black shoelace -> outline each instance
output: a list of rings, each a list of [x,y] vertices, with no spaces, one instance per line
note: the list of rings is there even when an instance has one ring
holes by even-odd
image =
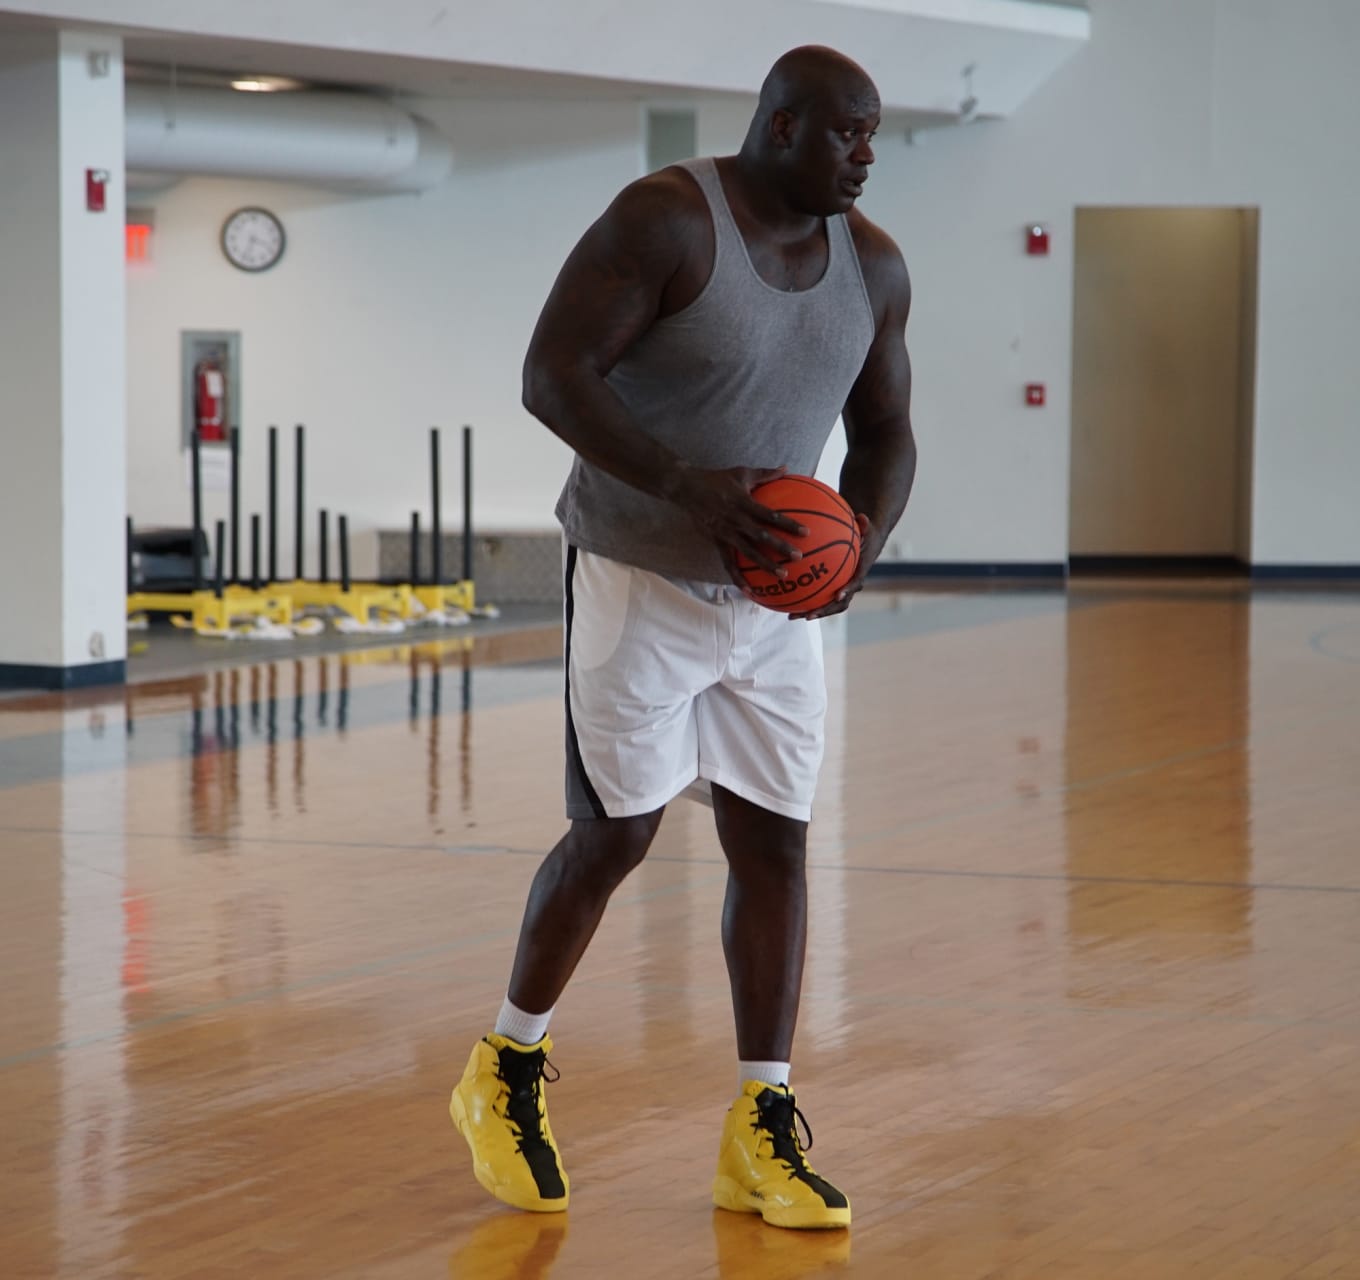
[[[560,1074],[541,1049],[527,1055],[509,1050],[500,1052],[498,1076],[507,1085],[509,1096],[506,1107],[507,1117],[515,1127],[518,1149],[524,1153],[539,1149],[547,1149],[547,1143],[542,1133],[541,1088],[545,1078],[550,1084],[560,1078]]]
[[[757,1097],[757,1114],[753,1129],[766,1131],[770,1136],[776,1158],[790,1166],[794,1173],[809,1172],[804,1153],[813,1146],[813,1135],[805,1116],[796,1105],[791,1094],[770,1088],[764,1091]],[[806,1144],[800,1142],[796,1127],[800,1122],[806,1135]]]

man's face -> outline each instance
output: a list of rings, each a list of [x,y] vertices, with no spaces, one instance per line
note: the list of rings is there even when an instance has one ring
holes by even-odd
[[[821,217],[848,212],[861,193],[874,157],[870,142],[880,122],[880,101],[872,85],[860,84],[819,95],[790,125],[790,144],[786,160],[790,179],[790,193],[805,212]]]

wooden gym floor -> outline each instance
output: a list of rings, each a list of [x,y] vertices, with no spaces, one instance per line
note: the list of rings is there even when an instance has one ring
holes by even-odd
[[[725,875],[704,804],[687,796],[671,806],[652,857],[622,888],[556,1019],[551,1113],[575,1185],[568,1216],[519,1216],[483,1196],[445,1112],[448,1090],[501,1002],[524,894],[539,855],[560,834],[560,642],[553,628],[297,660],[260,647],[244,665],[108,693],[0,700],[0,952],[5,984],[0,1040],[0,1274],[19,1278],[312,1278],[909,1277],[913,1280],[1360,1277],[1360,597],[1251,593],[1239,584],[1117,584],[1060,592],[875,594],[826,631],[834,713],[811,850],[812,938],[793,1080],[815,1133],[814,1165],[849,1190],[856,1215],[851,1233],[790,1234],[710,1208],[707,1188],[735,1058],[717,920]]]

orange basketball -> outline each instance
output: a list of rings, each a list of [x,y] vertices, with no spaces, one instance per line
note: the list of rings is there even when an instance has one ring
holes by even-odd
[[[778,530],[778,535],[802,552],[802,560],[787,562],[788,577],[782,579],[738,553],[737,566],[748,596],[768,608],[787,613],[804,613],[829,605],[857,571],[861,539],[852,509],[834,489],[811,476],[787,475],[758,486],[751,493],[757,503],[792,518],[809,531],[805,538]]]

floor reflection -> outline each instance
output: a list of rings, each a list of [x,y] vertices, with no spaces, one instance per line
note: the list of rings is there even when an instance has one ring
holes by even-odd
[[[404,722],[425,734],[426,811],[433,818],[450,783],[457,785],[459,806],[465,813],[470,805],[471,714],[477,703],[492,705],[555,694],[561,683],[557,660],[536,655],[554,650],[555,640],[521,646],[528,661],[506,667],[488,666],[489,655],[467,640],[435,642],[222,669],[196,677],[132,686],[119,693],[126,709],[125,745],[109,743],[104,709],[90,710],[84,738],[97,749],[85,750],[81,764],[88,769],[123,767],[182,756],[192,760],[190,792],[195,834],[206,835],[227,831],[239,812],[241,756],[256,747],[265,752],[266,804],[270,811],[278,810],[282,777],[299,812],[305,812],[307,761],[305,742],[312,737],[346,738],[351,730]],[[73,771],[69,761],[54,759],[47,770],[56,776]],[[446,721],[454,716],[459,722],[452,744]],[[456,766],[448,757],[450,745],[457,754]],[[488,696],[474,698],[479,683]]]
[[[547,1280],[568,1233],[569,1221],[567,1214],[506,1213],[501,1211],[481,1222],[466,1240],[456,1247],[449,1259],[448,1280]]]
[[[712,1228],[719,1276],[724,1280],[791,1280],[833,1272],[850,1262],[852,1233],[848,1230],[797,1231],[772,1228],[756,1215],[734,1213],[716,1209],[712,1213]]]
[[[1132,956],[1125,949],[1155,947],[1162,962],[1156,981],[1138,980],[1138,1002],[1166,999],[1193,964],[1236,956],[1251,949],[1251,882],[1249,710],[1249,614],[1233,602],[1200,602],[1192,609],[1172,600],[1068,613],[1066,724],[1067,796],[1065,811],[1068,927],[1072,945],[1090,952],[1076,985],[1107,1000]],[[1161,882],[1205,884],[1205,891],[1169,898]],[[1110,964],[1096,964],[1095,952],[1107,953]]]

